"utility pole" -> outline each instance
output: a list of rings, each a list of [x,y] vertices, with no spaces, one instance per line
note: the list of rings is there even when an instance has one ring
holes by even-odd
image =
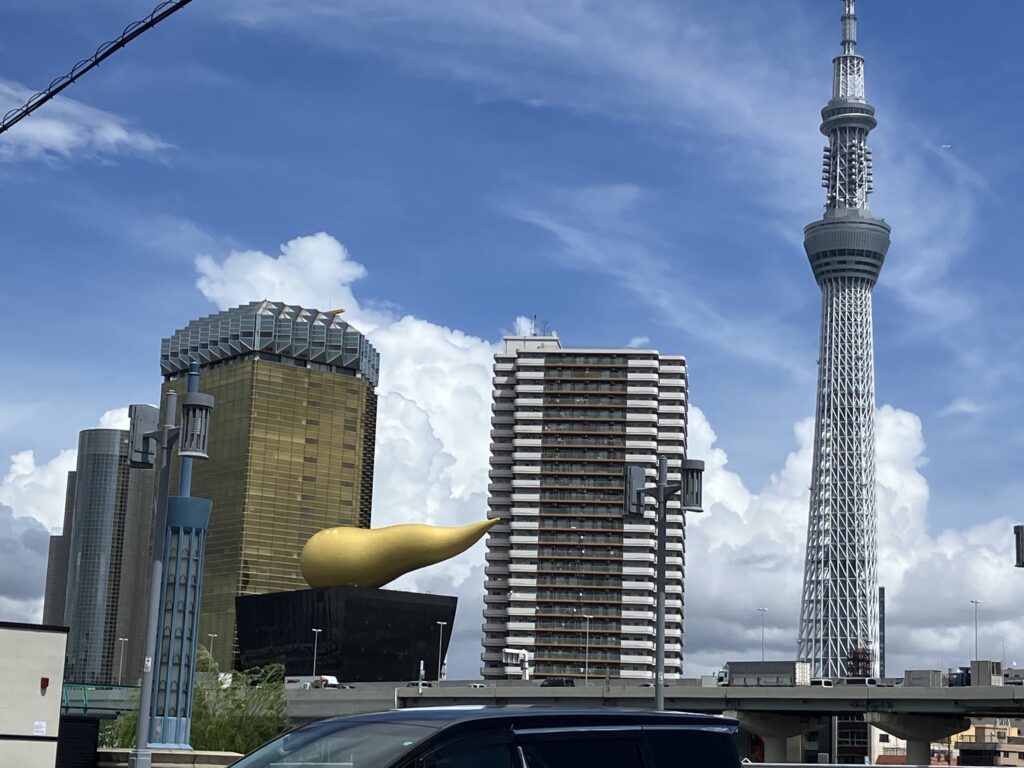
[[[118,637],[118,641],[120,645],[119,664],[118,681],[118,685],[122,685],[125,643],[127,642],[128,638]]]
[[[446,626],[448,622],[444,621],[436,621],[436,623],[439,627],[439,637],[438,668],[437,677],[438,685],[440,686],[442,666],[443,659],[442,655],[443,641],[444,626]]]
[[[760,607],[757,609],[760,614],[761,622],[761,661],[765,661],[765,615],[768,609],[765,607]]]
[[[312,631],[314,634],[314,644],[312,668],[312,677],[316,677],[317,654],[318,650],[318,641],[319,635],[322,631],[322,628],[313,628]]]
[[[590,615],[584,615],[586,629],[585,630],[585,686],[589,684],[589,656],[590,634],[590,623],[592,616]]]
[[[978,639],[978,609],[981,602],[980,600],[971,600],[970,603],[974,605],[974,633],[975,639],[974,660],[979,660]]]

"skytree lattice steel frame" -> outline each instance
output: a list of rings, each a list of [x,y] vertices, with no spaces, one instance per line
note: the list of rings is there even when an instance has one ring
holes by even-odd
[[[871,216],[866,202],[872,190],[871,154],[866,137],[876,125],[873,107],[865,100],[864,59],[856,54],[857,24],[854,0],[844,0],[842,54],[834,60],[833,95],[822,112],[821,132],[829,139],[824,151],[822,183],[826,191],[825,216],[805,228],[805,249],[822,294],[820,345],[814,450],[798,656],[810,662],[815,676],[838,677],[867,672],[878,675],[877,525],[875,502],[875,404],[873,358],[872,292],[889,246],[889,225]]]

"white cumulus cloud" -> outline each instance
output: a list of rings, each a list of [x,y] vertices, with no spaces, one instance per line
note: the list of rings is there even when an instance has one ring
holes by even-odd
[[[77,449],[65,449],[45,463],[38,464],[33,450],[20,451],[11,456],[9,468],[0,486],[0,503],[9,506],[15,516],[33,518],[54,532],[59,532],[63,521],[65,492],[68,472],[75,469],[77,458]]]
[[[766,607],[766,647],[769,658],[795,657],[813,441],[813,419],[805,419],[795,426],[796,447],[758,493],[752,493],[728,466],[726,453],[716,445],[716,436],[698,408],[690,407],[690,455],[706,460],[705,514],[690,516],[687,553],[687,671],[691,674],[711,671],[727,660],[758,658],[760,650],[760,606]],[[884,405],[877,412],[877,505],[879,517],[879,582],[887,591],[887,672],[898,675],[903,669],[965,664],[973,653],[973,616],[969,600],[981,594],[989,603],[981,630],[981,655],[999,659],[1002,638],[1021,638],[1024,624],[1014,606],[1011,520],[967,523],[964,529],[930,532],[927,525],[928,484],[921,472],[926,463],[921,421],[915,414]]]
[[[382,361],[379,391],[384,399],[379,409],[378,422],[386,425],[393,419],[392,394],[411,400],[426,416],[430,431],[453,462],[443,474],[458,499],[486,488],[489,463],[492,364],[496,346],[479,338],[407,315],[370,331],[367,336],[380,353]]]
[[[129,410],[128,406],[108,410],[101,415],[99,422],[99,427],[105,429],[109,429],[128,430],[130,427]]]
[[[650,338],[646,336],[634,336],[629,339],[626,346],[630,348],[640,348],[645,347],[650,344]]]
[[[196,259],[196,266],[200,274],[196,284],[202,294],[223,309],[254,300],[283,301],[326,311],[340,308],[356,315],[359,307],[351,291],[351,283],[365,276],[367,272],[362,265],[350,259],[347,250],[337,239],[323,232],[315,234],[296,238],[280,246],[280,254],[272,255],[257,251],[232,251],[221,262],[208,255],[199,255]]]

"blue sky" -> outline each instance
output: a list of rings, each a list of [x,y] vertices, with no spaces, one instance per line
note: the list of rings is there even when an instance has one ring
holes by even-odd
[[[0,138],[4,324],[15,349],[0,381],[0,474],[21,456],[21,475],[10,472],[0,499],[22,517],[62,495],[44,468],[107,410],[157,397],[159,339],[195,316],[286,284],[294,294],[266,298],[358,305],[366,324],[391,336],[393,358],[416,358],[442,339],[452,375],[480,362],[518,316],[538,315],[572,345],[617,345],[645,336],[655,348],[689,357],[692,399],[728,456],[729,479],[764,500],[800,455],[799,426],[813,411],[819,294],[801,247],[802,226],[821,215],[819,109],[828,98],[842,6],[839,2],[621,3],[368,0],[199,0],[134,43],[47,107]],[[1014,54],[1024,11],[1019,4],[897,3],[863,0],[858,7],[869,98],[878,109],[872,211],[892,223],[894,241],[875,296],[877,397],[897,413],[911,449],[901,467],[926,490],[911,503],[929,547],[993,523],[986,547],[1002,548],[1000,522],[1017,514],[1023,444],[1019,222],[1023,60]],[[16,0],[0,7],[0,106],[13,105],[150,8],[145,2],[38,3]],[[432,519],[481,517],[486,455],[486,402],[474,422],[396,373],[389,391],[427,414],[427,432],[450,465]],[[281,260],[280,244],[324,231],[348,250],[315,257],[358,262],[366,272],[313,286],[262,279],[250,259]],[[238,253],[232,288],[197,290],[200,253],[216,268]],[[787,648],[796,608],[779,605],[778,648]],[[696,645],[723,652],[720,641],[687,625]],[[423,337],[396,322],[405,315],[422,321]],[[374,510],[379,521],[400,517],[399,507]]]

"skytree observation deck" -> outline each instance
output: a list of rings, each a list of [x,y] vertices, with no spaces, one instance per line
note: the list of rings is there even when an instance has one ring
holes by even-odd
[[[866,143],[869,132],[876,127],[875,109],[866,101],[863,58],[856,54],[857,22],[854,0],[844,0],[842,54],[834,60],[833,96],[822,111],[821,131],[827,138],[822,167],[822,183],[827,193],[823,218],[805,227],[805,250],[822,295],[814,451],[804,579],[799,636],[799,658],[810,661],[815,677],[876,676],[878,664],[877,525],[875,502],[875,408],[873,354],[872,293],[889,247],[890,225],[870,215],[867,198],[872,191],[872,154]]]

